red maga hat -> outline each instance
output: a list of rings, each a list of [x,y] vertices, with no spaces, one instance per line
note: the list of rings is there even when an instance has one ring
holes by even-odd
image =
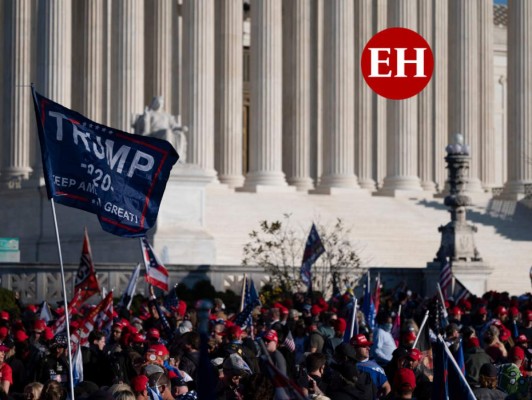
[[[352,346],[357,347],[369,347],[374,343],[372,342],[367,340],[366,336],[363,334],[359,334],[351,338],[350,343]]]

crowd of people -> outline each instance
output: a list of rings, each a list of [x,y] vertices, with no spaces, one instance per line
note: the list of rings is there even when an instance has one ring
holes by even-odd
[[[382,292],[374,322],[360,310],[353,313],[354,298],[350,291],[327,299],[316,293],[283,294],[255,308],[244,324],[235,323],[239,310],[228,310],[220,298],[212,299],[212,307],[206,322],[193,304],[180,300],[172,307],[155,307],[156,299],[146,300],[144,312],[132,313],[125,309],[117,309],[110,332],[91,330],[87,346],[81,347],[83,379],[75,385],[75,398],[97,400],[272,399],[276,398],[347,399],[424,399],[439,398],[430,341],[439,335],[463,367],[463,375],[476,399],[531,399],[532,351],[528,348],[532,337],[532,294],[514,297],[505,293],[489,292],[480,297],[471,296],[456,303],[451,297],[443,305],[436,298],[424,299],[403,287]],[[53,334],[51,323],[40,319],[39,307],[21,305],[17,313],[0,311],[0,392],[3,399],[48,400],[64,400],[69,396],[70,376],[67,336],[63,333]],[[70,331],[75,332],[86,309],[71,316]],[[350,323],[352,314],[356,314],[356,323]]]

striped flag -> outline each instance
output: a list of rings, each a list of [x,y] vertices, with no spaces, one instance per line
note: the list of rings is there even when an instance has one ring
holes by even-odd
[[[301,279],[306,286],[310,288],[312,285],[312,278],[311,267],[315,262],[325,251],[325,249],[319,235],[315,224],[312,225],[310,232],[306,242],[302,263],[300,271]]]
[[[447,299],[447,289],[451,283],[452,281],[452,271],[450,258],[443,266],[440,273],[440,279],[439,281],[440,287],[445,299]]]
[[[391,333],[397,346],[399,346],[401,329],[401,311],[402,306],[400,304],[397,313],[393,322]]]
[[[163,264],[159,261],[154,252],[146,237],[145,236],[140,239],[144,263],[146,268],[146,279],[147,283],[164,291],[168,291],[169,278],[168,273],[166,269]]]
[[[290,330],[288,328],[288,332],[284,341],[284,345],[290,352],[294,352],[296,347],[295,344],[295,342],[292,334]]]
[[[79,309],[83,302],[83,296],[81,291],[77,291],[65,310],[65,311],[55,322],[52,326],[51,329],[55,336],[59,332],[66,330],[66,312],[68,312],[70,316],[71,311]]]
[[[109,292],[107,296],[95,307],[85,317],[80,325],[80,327],[75,333],[71,334],[71,341],[81,346],[85,346],[88,342],[88,337],[91,331],[97,328],[97,321],[99,317],[100,313],[104,312],[109,309],[110,305],[112,306],[113,302],[112,296],[113,292]]]

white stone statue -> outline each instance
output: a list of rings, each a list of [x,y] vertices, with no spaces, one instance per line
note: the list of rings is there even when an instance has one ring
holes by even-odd
[[[171,143],[176,150],[180,157],[179,162],[186,163],[187,139],[184,133],[189,130],[181,125],[180,116],[175,117],[172,115],[163,111],[164,100],[162,96],[156,96],[146,108],[142,114],[135,114],[132,125],[135,134],[154,137],[165,140]]]

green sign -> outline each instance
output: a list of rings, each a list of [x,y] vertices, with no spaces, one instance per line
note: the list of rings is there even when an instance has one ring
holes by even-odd
[[[19,249],[19,239],[17,238],[0,238],[0,252],[3,251],[18,251]]]

